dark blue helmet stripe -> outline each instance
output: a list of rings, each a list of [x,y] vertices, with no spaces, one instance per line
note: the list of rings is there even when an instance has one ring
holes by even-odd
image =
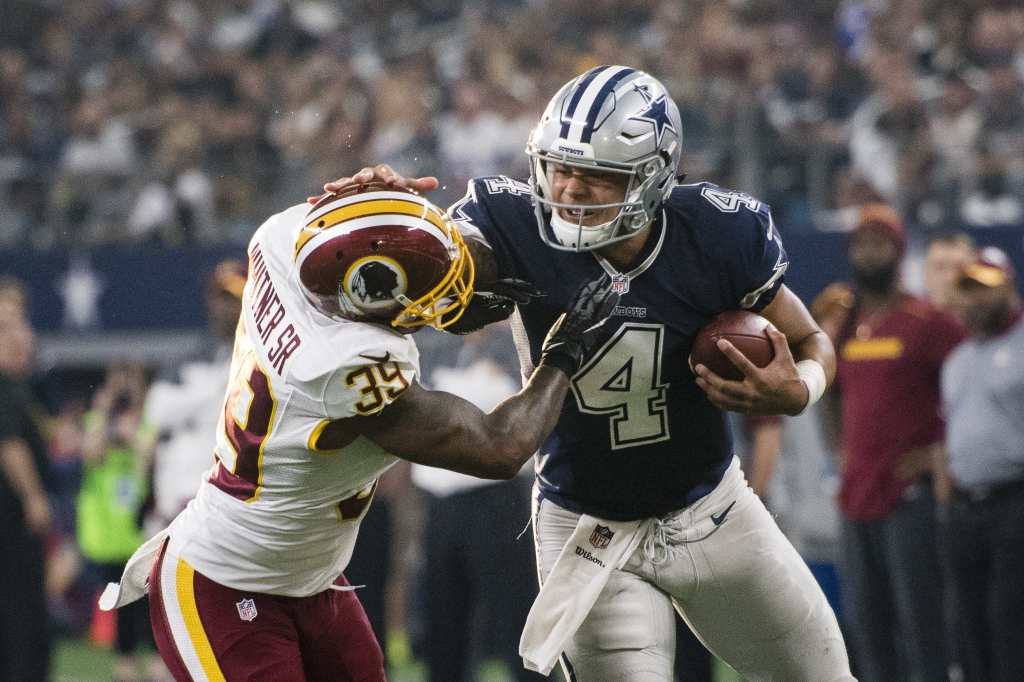
[[[560,137],[564,139],[568,137],[569,131],[576,108],[579,102],[590,84],[606,67],[601,66],[593,68],[582,76],[570,101],[567,109],[562,116],[562,125],[560,133]]]
[[[620,81],[627,76],[637,71],[628,68],[621,71],[607,81],[594,100],[590,110],[587,116],[586,122],[581,134],[581,143],[590,143],[593,131],[596,125],[598,116],[606,99]],[[565,132],[562,137],[569,131],[563,122],[563,129]]]

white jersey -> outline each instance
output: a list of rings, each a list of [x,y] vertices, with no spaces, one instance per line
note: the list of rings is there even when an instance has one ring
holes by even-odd
[[[332,420],[375,413],[394,400],[418,375],[418,352],[412,338],[383,326],[331,320],[317,311],[303,297],[292,263],[296,235],[309,208],[301,204],[270,218],[255,234],[249,246],[249,271],[231,367],[231,380],[217,430],[216,463],[195,498],[170,526],[170,541],[181,557],[206,577],[232,588],[288,596],[308,596],[329,588],[347,565],[355,543],[359,522],[370,502],[378,477],[398,460],[362,436],[341,450],[321,451],[314,447],[321,432]]]

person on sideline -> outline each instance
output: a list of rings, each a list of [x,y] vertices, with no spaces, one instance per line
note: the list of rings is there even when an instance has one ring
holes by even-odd
[[[916,677],[923,682],[948,682],[949,652],[944,631],[942,577],[937,550],[936,508],[932,475],[939,460],[942,424],[939,414],[939,371],[946,356],[963,338],[963,329],[946,313],[900,288],[898,271],[905,245],[903,224],[894,208],[875,204],[861,207],[858,223],[849,238],[849,258],[854,284],[845,297],[841,288],[832,289],[818,307],[832,311],[826,314],[839,357],[835,393],[839,403],[830,414],[839,421],[834,426],[841,478],[838,500],[842,516],[840,565],[846,618],[861,682],[888,682]]]
[[[956,627],[960,635],[960,660],[967,682],[1009,682],[1024,679],[1024,538],[1024,318],[1014,270],[1005,253],[993,246],[982,249],[956,280],[955,294],[972,337],[952,351],[942,369],[942,403],[946,421],[946,444],[953,487],[948,524],[948,549],[954,584]]]

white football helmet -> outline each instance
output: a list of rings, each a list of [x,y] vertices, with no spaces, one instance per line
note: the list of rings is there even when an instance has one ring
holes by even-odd
[[[532,158],[530,183],[540,234],[546,243],[555,248],[573,251],[587,251],[631,237],[649,226],[658,208],[676,184],[677,168],[681,154],[682,126],[678,109],[660,82],[646,73],[625,66],[601,66],[590,70],[567,84],[554,96],[532,134],[526,152]],[[554,164],[622,174],[630,177],[623,202],[590,207],[597,209],[616,207],[620,209],[615,219],[601,225],[585,227],[583,211],[576,223],[563,219],[556,209],[580,207],[552,201],[550,173]]]

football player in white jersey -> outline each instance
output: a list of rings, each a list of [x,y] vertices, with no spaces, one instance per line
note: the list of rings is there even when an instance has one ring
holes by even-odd
[[[400,458],[487,478],[512,478],[554,426],[569,380],[593,345],[596,332],[618,300],[607,278],[583,286],[570,309],[552,328],[543,360],[526,387],[487,414],[451,394],[424,390],[417,382],[419,356],[410,333],[420,326],[450,327],[530,297],[512,281],[501,295],[473,292],[474,264],[451,220],[429,202],[407,190],[362,186],[325,197],[313,207],[298,205],[268,219],[249,245],[249,269],[213,466],[196,497],[166,530],[136,552],[120,584],[109,586],[100,606],[117,607],[145,594],[147,576],[154,630],[161,654],[176,680],[279,681],[384,681],[383,657],[364,614],[343,574],[379,476]]]

